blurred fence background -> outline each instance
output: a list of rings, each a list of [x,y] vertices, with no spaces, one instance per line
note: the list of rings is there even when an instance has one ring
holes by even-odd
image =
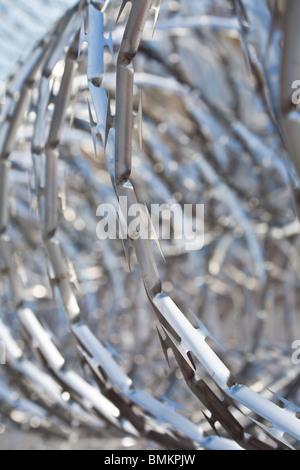
[[[76,3],[74,0],[35,0],[28,2],[21,0],[17,0],[13,3],[8,0],[0,0],[0,37],[2,46],[0,53],[0,80],[7,80],[9,76],[17,71],[18,66],[18,62],[24,60],[30,53],[37,41],[41,40],[47,31],[59,18],[65,11]]]
[[[166,1],[163,5],[156,32],[152,39],[152,24],[147,24],[142,43],[134,64],[136,87],[143,90],[144,125],[143,152],[139,150],[137,135],[134,143],[133,176],[139,198],[148,204],[170,202],[205,204],[205,247],[198,251],[186,251],[175,243],[162,242],[165,262],[158,256],[164,291],[171,296],[186,315],[191,309],[226,349],[217,346],[218,353],[239,380],[270,399],[270,389],[299,404],[299,366],[292,363],[293,341],[300,339],[299,302],[300,265],[299,261],[300,233],[291,181],[297,178],[274,119],[278,105],[280,56],[279,39],[273,35],[269,2],[243,1],[249,19],[247,38],[241,42],[241,24],[230,2],[218,0]],[[114,201],[114,194],[104,154],[100,147],[95,158],[87,105],[89,98],[83,59],[74,83],[77,91],[74,116],[68,114],[62,138],[58,176],[60,184],[60,212],[58,237],[69,259],[72,282],[76,287],[80,280],[80,303],[84,320],[98,337],[107,339],[123,358],[122,366],[137,388],[155,396],[166,396],[188,408],[182,413],[210,434],[199,401],[186,387],[180,368],[172,357],[169,371],[155,330],[156,322],[144,290],[138,269],[134,266],[130,274],[121,243],[114,241],[99,242],[96,236],[96,210],[100,203]],[[47,264],[42,245],[39,222],[36,212],[38,202],[31,190],[32,178],[30,144],[33,124],[30,117],[18,135],[18,144],[13,152],[9,196],[12,216],[10,234],[18,255],[18,270],[23,283],[26,301],[30,299],[40,322],[51,333],[71,368],[82,374],[81,366],[61,303],[47,276]],[[75,5],[73,1],[0,1],[0,35],[2,43],[8,45],[0,51],[0,79],[5,79],[17,70],[17,65],[66,8]],[[16,413],[11,414],[13,425],[5,412],[0,427],[0,447],[5,448],[145,448],[158,446],[153,441],[111,435],[98,437],[66,427],[65,436],[57,439],[54,431],[45,438],[45,427],[31,419],[28,423]],[[1,289],[4,318],[18,338],[18,343],[29,361],[36,363],[16,320],[8,286],[3,282]],[[44,399],[26,382],[20,381],[7,369],[2,369],[5,382],[12,390],[40,405]],[[115,95],[115,59],[107,55],[103,86],[111,95],[113,108]],[[123,22],[112,32],[116,50],[120,46]],[[115,23],[117,9],[113,7],[109,27]],[[55,70],[59,80],[62,75],[61,62]],[[256,430],[255,434],[267,443],[267,437]],[[251,434],[253,423],[245,427]],[[199,376],[208,379],[202,369]],[[138,92],[134,98],[138,108]]]

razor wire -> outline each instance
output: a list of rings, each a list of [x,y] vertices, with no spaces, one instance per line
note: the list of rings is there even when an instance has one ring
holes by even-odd
[[[178,410],[178,405],[164,395],[159,400],[134,385],[130,373],[121,367],[119,355],[99,331],[98,321],[96,335],[88,320],[88,294],[83,295],[73,263],[76,253],[65,231],[60,233],[58,205],[66,220],[76,217],[68,205],[65,189],[67,176],[61,172],[61,143],[66,119],[80,139],[91,129],[95,159],[90,156],[92,169],[87,169],[77,155],[72,165],[78,168],[77,179],[84,178],[81,192],[88,185],[88,195],[78,193],[75,180],[72,191],[77,198],[101,194],[102,199],[125,197],[134,205],[149,192],[169,199],[195,192],[196,196],[207,186],[212,190],[206,199],[214,211],[214,199],[222,201],[240,230],[244,233],[248,253],[249,273],[230,265],[226,274],[231,281],[238,282],[246,296],[247,289],[261,292],[262,304],[253,329],[252,355],[256,354],[265,318],[271,276],[281,278],[280,269],[267,269],[257,234],[261,230],[266,248],[268,243],[291,252],[287,237],[300,233],[296,223],[274,228],[267,235],[266,224],[252,225],[238,196],[242,188],[231,186],[207,157],[216,158],[218,163],[228,158],[220,141],[225,127],[236,140],[228,143],[228,152],[236,155],[248,149],[257,166],[271,168],[276,184],[267,180],[266,174],[259,175],[269,191],[280,184],[289,189],[292,177],[282,160],[243,124],[243,110],[237,110],[241,120],[233,119],[225,107],[218,107],[209,94],[200,93],[189,63],[185,64],[189,74],[177,62],[185,57],[173,51],[184,47],[185,34],[195,31],[195,38],[204,36],[214,45],[214,29],[240,38],[248,67],[255,72],[265,105],[271,122],[281,138],[274,101],[270,99],[272,88],[265,77],[272,79],[265,59],[263,73],[260,45],[267,40],[271,51],[279,45],[265,38],[253,48],[254,22],[247,17],[245,2],[234,2],[236,16],[187,17],[181,25],[178,2],[145,1],[123,1],[118,16],[112,2],[81,2],[68,12],[34,52],[19,74],[9,83],[1,132],[1,189],[0,226],[1,274],[8,282],[3,288],[7,301],[2,307],[4,318],[0,324],[0,336],[6,347],[7,367],[1,394],[5,414],[18,420],[26,420],[44,432],[67,433],[72,427],[92,430],[100,436],[109,430],[113,435],[130,435],[156,441],[167,448],[208,448],[281,449],[295,446],[300,437],[299,408],[277,394],[298,379],[297,367],[278,375],[261,371],[249,359],[240,375],[246,377],[248,368],[253,381],[256,373],[267,378],[260,393],[239,383],[210,342],[215,339],[196,315],[182,311],[165,291],[171,290],[167,282],[162,284],[153,252],[153,240],[142,239],[129,231],[123,243],[130,271],[134,252],[148,300],[156,317],[158,337],[167,361],[171,365],[168,350],[172,352],[186,384],[200,404],[204,418],[198,425]],[[37,303],[27,287],[26,272],[18,258],[9,231],[9,207],[12,203],[8,181],[12,165],[9,160],[19,139],[29,141],[32,164],[28,174],[32,212],[37,214],[35,240],[30,240],[31,245],[39,244],[40,255],[44,258],[51,291],[60,293],[59,301],[67,316],[69,326],[60,318],[66,337],[74,337],[84,374],[74,371],[56,345],[57,338],[43,325],[34,311]],[[233,220],[222,218],[226,236],[212,232],[206,243],[210,280],[217,273],[232,243],[230,235]],[[124,282],[113,267],[117,255],[106,241],[102,256],[115,299],[125,299],[119,292]],[[139,151],[132,147],[136,130],[138,145],[147,145],[148,183],[135,170],[132,157]],[[169,39],[170,54],[167,60],[152,44],[154,39],[141,43],[143,33],[151,38],[155,28],[157,33]],[[100,188],[92,167],[98,163],[100,142],[104,148],[108,174],[101,168],[98,172],[106,183]],[[133,65],[139,51],[151,62],[154,71],[136,72]],[[163,103],[172,112],[170,96],[176,97],[185,132],[179,127],[176,109],[170,124]],[[189,149],[190,166],[174,162],[170,148],[177,155],[186,145]],[[166,257],[179,258],[186,256],[182,246],[162,246]],[[94,216],[86,206],[77,202],[84,213],[77,223],[78,233]],[[217,115],[218,125],[212,138],[206,124]],[[244,261],[245,249],[241,245],[234,254],[240,266]],[[226,43],[217,57],[226,69]],[[12,392],[10,386],[17,372],[19,395]],[[264,396],[267,388],[271,389],[280,406]],[[20,343],[14,337],[14,329],[20,330],[25,341]],[[166,8],[165,21],[157,21],[162,6]],[[206,142],[206,159],[196,148]],[[124,29],[122,22],[127,10],[127,3],[132,3]],[[114,72],[104,72],[105,58]],[[144,87],[143,94],[135,92],[136,83]],[[220,281],[213,289],[225,289],[225,283]],[[147,22],[153,11],[154,30]],[[14,221],[18,230],[24,230],[24,223]],[[25,135],[19,135],[26,115]],[[74,351],[70,346],[69,356],[74,362]],[[285,368],[289,358],[279,358]],[[109,33],[116,20],[116,34]],[[33,390],[38,394],[35,400],[30,399]],[[149,329],[156,330],[149,319]],[[295,191],[298,180],[293,176]],[[231,86],[237,87],[231,75]],[[279,13],[274,2],[274,15]],[[31,353],[40,359],[37,364]],[[294,260],[295,272],[300,270]],[[142,350],[137,359],[142,362]],[[84,235],[79,244],[85,245]],[[87,108],[89,121],[84,116]],[[13,321],[8,315],[13,311]]]

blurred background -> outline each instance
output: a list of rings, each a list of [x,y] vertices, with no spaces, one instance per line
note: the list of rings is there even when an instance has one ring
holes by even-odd
[[[151,20],[147,25],[140,51],[135,60],[136,102],[139,88],[143,90],[144,126],[144,144],[141,152],[136,138],[134,143],[133,178],[139,198],[149,206],[153,203],[205,203],[205,247],[201,250],[188,252],[174,242],[162,242],[165,261],[156,253],[164,290],[187,315],[190,308],[211,331],[224,347],[215,347],[218,353],[240,381],[269,397],[269,387],[299,404],[299,374],[291,359],[293,342],[300,338],[300,326],[298,310],[300,291],[300,233],[291,182],[294,177],[294,169],[285,150],[274,118],[278,109],[280,54],[280,37],[272,35],[269,1],[243,0],[249,22],[249,29],[245,43],[241,43],[241,27],[231,2],[220,0],[164,0],[158,26],[153,40]],[[186,415],[195,423],[205,426],[202,412],[203,408],[187,388],[175,359],[168,370],[155,329],[156,322],[147,298],[136,265],[130,273],[120,241],[99,242],[96,236],[96,210],[100,203],[115,201],[104,153],[99,146],[96,159],[90,131],[87,101],[90,97],[86,82],[84,54],[74,85],[76,99],[74,127],[70,128],[70,112],[67,117],[60,149],[59,180],[66,197],[65,209],[60,211],[58,238],[70,259],[80,284],[80,299],[84,320],[100,338],[106,338],[122,357],[122,365],[137,387],[154,396],[165,395],[186,407]],[[11,159],[10,198],[12,209],[10,233],[18,254],[19,266],[26,297],[32,300],[35,313],[43,325],[52,335],[71,368],[84,375],[61,303],[49,284],[34,196],[30,190],[31,167],[30,138],[33,124],[30,118],[22,128]],[[66,9],[74,5],[74,1],[0,0],[0,79],[4,80],[17,71],[20,63]],[[109,436],[99,438],[77,429],[62,428],[64,437],[58,437],[39,423],[15,415],[6,402],[0,417],[0,448],[24,449],[75,448],[158,448],[154,442]],[[0,284],[4,317],[29,361],[38,362],[25,341],[14,314],[8,287],[4,281]],[[13,371],[1,368],[4,383],[13,391],[40,405],[41,399],[34,386]],[[106,67],[103,86],[110,93],[113,109],[116,58],[105,54]],[[124,25],[126,14],[112,34],[117,52]],[[119,2],[112,2],[109,26],[114,24]],[[202,369],[199,376],[207,378]]]
[[[36,42],[43,38],[48,29],[53,25],[66,10],[74,5],[77,2],[73,0],[35,0],[28,2],[21,0],[17,0],[13,3],[8,0],[0,0],[0,39],[2,45],[0,55],[0,80],[7,80],[10,75],[15,73],[18,67],[18,63],[24,60],[30,53]]]

